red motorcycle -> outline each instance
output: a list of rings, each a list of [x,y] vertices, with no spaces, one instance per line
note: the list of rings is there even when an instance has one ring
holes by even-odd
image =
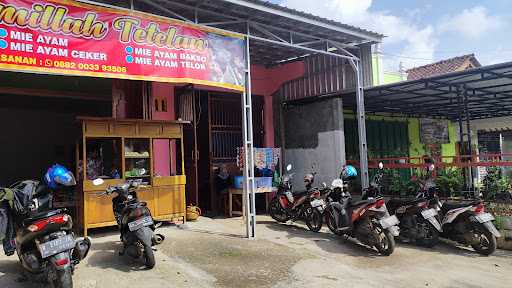
[[[322,212],[318,209],[326,206],[323,199],[320,198],[320,190],[312,187],[314,176],[313,174],[306,175],[305,180],[307,191],[293,191],[293,187],[291,182],[294,174],[285,174],[282,178],[278,187],[278,191],[276,195],[270,202],[269,211],[271,217],[275,220],[282,223],[290,221],[304,220],[311,231],[317,232],[321,230],[323,222],[322,219]],[[293,168],[288,164],[287,169],[288,172]]]
[[[340,179],[335,179],[332,184],[331,191],[328,196],[329,202],[324,213],[327,225],[332,232],[338,235],[344,235],[358,239],[362,243],[375,248],[382,254],[388,256],[393,253],[395,246],[394,237],[399,235],[399,219],[395,216],[390,216],[384,199],[379,197],[375,198],[370,198],[360,201],[353,201],[352,197],[346,189],[341,176]]]

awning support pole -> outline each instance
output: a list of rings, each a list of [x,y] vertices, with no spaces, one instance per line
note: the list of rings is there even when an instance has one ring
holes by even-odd
[[[463,118],[462,109],[463,102],[462,99],[462,92],[460,88],[458,86],[457,91],[458,98],[457,96],[458,111],[458,115],[459,133],[459,154],[462,155],[464,154],[464,134],[463,123],[462,116]],[[464,168],[462,169],[463,177],[465,182],[465,186],[467,185],[466,176],[466,169]],[[461,156],[460,161],[464,161],[464,160]],[[452,196],[451,194],[450,197]]]
[[[255,239],[256,221],[255,196],[254,157],[252,111],[252,95],[251,70],[250,47],[250,40],[249,36],[250,32],[249,24],[247,22],[246,49],[245,53],[246,60],[245,83],[245,91],[242,95],[243,123],[243,140],[245,157],[244,170],[244,195],[243,193],[246,216],[246,237],[250,239]]]
[[[459,128],[459,147],[460,149],[459,154],[462,155],[466,154],[464,150],[465,150],[464,139],[464,130],[463,119],[461,119],[465,116],[463,115],[464,105],[464,97],[463,95],[465,94],[464,90],[459,87],[457,87],[457,102],[459,117],[458,116]],[[464,188],[468,188],[469,187],[468,182],[468,177],[466,177],[468,174],[466,170],[466,168],[462,168],[462,176],[464,179]],[[460,160],[461,162],[465,162],[465,158],[461,157]]]
[[[468,150],[470,157],[468,160],[470,164],[472,161],[472,148],[471,129],[470,118],[468,93],[466,88],[464,88],[464,106],[466,122],[466,127],[467,133],[466,133],[468,141],[467,140],[468,146]],[[468,167],[469,188],[472,192],[473,186],[473,175],[472,166]]]
[[[367,146],[365,114],[364,93],[363,82],[362,84],[363,73],[360,60],[350,59],[350,62],[353,68],[356,75],[356,94],[358,129],[359,143],[360,161],[361,185],[363,189],[369,188],[368,154]]]

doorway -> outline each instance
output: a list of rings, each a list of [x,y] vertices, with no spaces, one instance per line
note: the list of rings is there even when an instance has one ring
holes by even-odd
[[[221,167],[225,167],[231,177],[241,173],[236,164],[237,158],[236,149],[243,146],[241,94],[222,92],[214,92],[202,90],[196,90],[190,86],[176,89],[176,100],[177,114],[182,120],[191,121],[192,125],[184,128],[185,166],[187,178],[187,198],[189,202],[200,206],[204,213],[211,215],[223,214],[224,206],[224,196],[219,186],[218,172]],[[255,147],[262,147],[264,138],[263,115],[263,96],[253,96],[253,127]],[[227,181],[226,186],[232,183]]]

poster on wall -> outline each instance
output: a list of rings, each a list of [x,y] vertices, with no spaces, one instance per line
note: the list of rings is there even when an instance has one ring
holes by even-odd
[[[66,0],[0,0],[0,70],[68,75],[100,77],[165,82],[202,84],[242,91],[245,84],[245,43],[243,35],[202,27],[176,20],[120,8],[110,8]]]
[[[421,118],[420,121],[420,134],[421,142],[425,144],[445,144],[450,143],[449,134],[449,128],[448,121],[444,120],[436,119]]]

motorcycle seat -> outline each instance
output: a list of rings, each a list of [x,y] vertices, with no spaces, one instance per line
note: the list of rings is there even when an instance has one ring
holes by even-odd
[[[358,201],[352,202],[352,200],[349,204],[349,207],[356,207],[368,204],[374,201],[370,200],[360,200],[362,201]]]
[[[389,200],[386,204],[389,211],[392,213],[400,207],[406,206],[408,205],[413,206],[418,204],[418,203],[426,201],[424,198],[418,198],[420,199],[413,198],[415,199],[393,199]]]
[[[410,205],[414,205],[418,203],[426,201],[424,198],[420,198],[416,199],[416,198],[414,199],[392,199],[387,202],[387,205],[390,206],[394,206],[398,207],[399,206]]]
[[[63,209],[55,209],[57,210],[53,210],[41,212],[34,214],[27,218],[23,220],[23,224],[24,226],[28,226],[30,224],[39,220],[47,218],[60,214],[64,213],[67,210]]]
[[[292,191],[293,196],[298,197],[304,196],[304,195],[308,193],[308,191]]]
[[[449,203],[447,202],[442,205],[442,211],[446,212],[452,210],[465,207],[477,205],[481,202],[479,201],[473,201],[475,202],[467,203],[469,202],[461,203],[455,203],[453,202]]]

